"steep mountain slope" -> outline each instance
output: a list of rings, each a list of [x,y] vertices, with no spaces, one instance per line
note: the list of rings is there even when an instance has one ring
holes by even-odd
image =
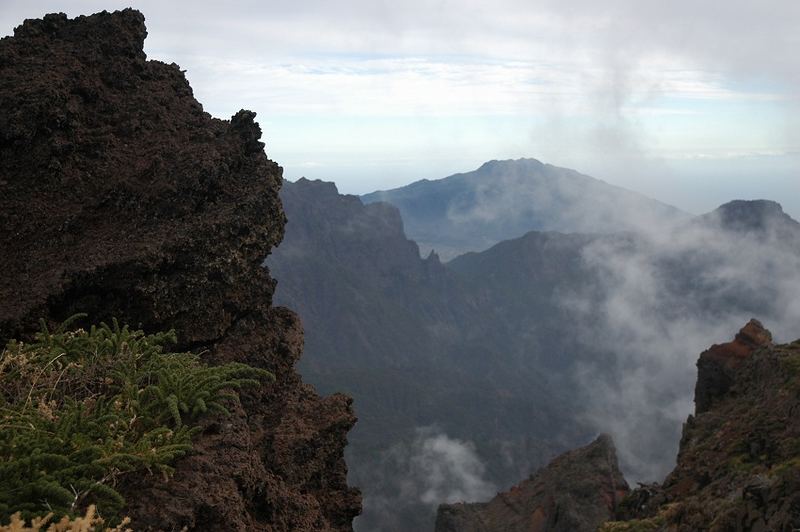
[[[460,256],[446,265],[470,284],[484,283],[488,308],[495,309],[508,335],[513,331],[537,353],[536,362],[556,372],[566,372],[574,378],[581,418],[598,431],[610,431],[617,441],[624,470],[636,480],[652,480],[663,476],[676,449],[680,421],[690,409],[687,401],[694,382],[693,362],[687,354],[701,350],[705,337],[723,337],[724,331],[756,314],[771,322],[781,337],[789,336],[800,317],[800,245],[800,224],[785,215],[776,203],[764,210],[765,201],[727,203],[714,212],[671,228],[629,234],[585,236],[532,233],[497,245],[485,252]],[[747,230],[728,222],[731,209],[738,211],[735,220],[750,220]],[[521,345],[505,344],[508,351],[523,353]]]
[[[753,318],[729,343],[714,345],[699,356],[695,396],[696,411],[684,424],[676,466],[663,483],[642,485],[626,495],[627,486],[617,467],[610,440],[603,436],[589,446],[563,454],[544,469],[487,503],[444,505],[439,508],[436,532],[464,531],[483,532],[517,531],[598,530],[602,532],[645,531],[788,531],[800,528],[800,425],[795,414],[800,404],[800,340],[784,345],[774,345],[771,333]]]
[[[618,503],[628,492],[628,486],[619,469],[612,439],[606,435],[602,435],[589,445],[566,453],[556,458],[547,466],[516,486],[485,503],[443,505],[438,508],[435,532],[595,532],[600,525],[613,517]]]
[[[57,323],[77,312],[88,312],[92,323],[114,317],[150,331],[176,328],[180,350],[196,350],[209,362],[240,361],[271,370],[276,376],[275,383],[241,394],[226,424],[210,422],[196,439],[195,453],[180,460],[170,480],[159,474],[127,479],[120,488],[128,502],[127,511],[136,530],[348,530],[361,505],[358,491],[347,486],[343,454],[347,433],[355,421],[348,396],[319,397],[294,370],[303,342],[299,320],[291,311],[271,306],[274,283],[262,265],[264,256],[281,240],[285,219],[278,195],[282,169],[265,156],[253,112],[240,111],[227,122],[205,114],[178,66],[147,60],[142,48],[146,33],[143,14],[129,9],[68,20],[62,13],[24,22],[11,37],[0,40],[0,255],[4,260],[0,284],[0,342],[16,337],[25,339],[38,330],[38,318]]]
[[[695,396],[696,412],[685,422],[676,467],[661,485],[648,485],[633,491],[621,504],[620,521],[605,525],[604,531],[643,530],[673,530],[788,531],[800,528],[800,425],[796,413],[800,403],[800,341],[782,345],[773,345],[771,333],[752,319],[730,343],[713,346],[701,354],[698,364],[698,378]]]
[[[796,222],[759,202],[734,202],[698,219],[635,233],[592,235],[532,232],[479,253],[468,253],[442,265],[433,256],[423,261],[405,236],[396,210],[380,203],[363,205],[355,197],[339,196],[332,185],[302,180],[283,189],[288,220],[286,240],[268,262],[278,281],[276,300],[298,309],[307,329],[307,353],[302,374],[322,390],[341,389],[354,395],[360,421],[347,454],[354,476],[365,491],[365,514],[356,524],[366,530],[412,530],[431,526],[434,493],[440,503],[484,499],[492,487],[505,489],[558,453],[603,430],[614,434],[622,468],[635,481],[660,479],[674,464],[681,422],[688,412],[694,376],[692,356],[712,337],[723,338],[725,332],[753,315],[765,316],[781,334],[789,334],[800,318],[800,251],[788,243],[799,234]],[[444,436],[474,447],[474,456],[484,467],[471,476],[453,478],[449,489],[430,489],[432,480],[415,476],[425,450],[442,442],[433,437]],[[745,230],[724,221],[731,208],[744,211],[734,219],[751,219],[758,230]],[[471,493],[462,488],[477,477],[485,488]]]
[[[536,363],[535,357],[506,351],[512,333],[494,316],[481,283],[466,283],[440,263],[435,255],[420,260],[417,246],[405,237],[398,210],[384,203],[363,205],[357,197],[338,195],[334,184],[304,180],[284,184],[281,194],[288,218],[286,237],[267,262],[278,282],[276,301],[298,309],[306,330],[306,354],[300,367],[304,377],[323,391],[342,390],[354,396],[359,423],[352,433],[348,457],[353,479],[365,492],[365,514],[356,521],[360,530],[415,530],[432,528],[437,500],[425,495],[432,489],[445,498],[462,496],[472,477],[461,475],[460,465],[449,472],[455,478],[440,483],[422,473],[416,478],[413,472],[427,446],[448,443],[466,453],[469,439],[486,468],[475,474],[480,496],[491,495],[492,485],[507,485],[567,446],[588,435],[560,420],[567,415],[571,404],[559,377]]]
[[[458,340],[456,326],[472,315],[478,306],[457,280],[444,269],[435,254],[421,261],[417,245],[405,237],[401,217],[395,208],[381,203],[364,206],[357,197],[339,195],[334,184],[302,179],[296,183],[285,183],[280,196],[289,215],[286,239],[269,260],[280,283],[282,296],[288,300],[296,300],[307,329],[314,331],[306,341],[316,349],[324,349],[327,357],[340,369],[355,370],[368,367],[373,361],[372,353],[379,352],[395,359],[399,368],[407,361],[401,352],[426,350],[433,344],[447,344]],[[344,332],[354,325],[373,333],[352,338]],[[415,363],[431,363],[424,357],[416,357]],[[312,369],[313,359],[306,359],[306,368]],[[325,338],[324,344],[314,344],[315,338]],[[336,306],[341,311],[328,314]]]
[[[439,180],[422,180],[394,190],[372,192],[362,197],[365,202],[385,201],[398,207],[405,222],[407,235],[418,243],[425,254],[433,248],[445,261],[468,251],[481,251],[500,241],[518,237],[532,230],[570,232],[613,232],[636,229],[641,225],[650,226],[687,218],[684,214],[672,207],[574,171],[542,163],[534,159],[489,161],[475,171],[458,174]]]

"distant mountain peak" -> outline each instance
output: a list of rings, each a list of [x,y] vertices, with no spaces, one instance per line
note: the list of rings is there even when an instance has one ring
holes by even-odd
[[[519,158],[517,159],[491,160],[484,163],[479,167],[478,172],[509,167],[525,167],[540,168],[546,165],[535,158]]]
[[[610,233],[635,230],[641,226],[656,227],[689,217],[673,207],[570,169],[552,166],[531,157],[512,160],[492,160],[469,172],[455,174],[438,180],[417,182],[393,190],[379,191],[361,196],[365,203],[384,201],[395,205],[402,214],[408,236],[417,242],[424,253],[434,248],[445,262],[465,252],[484,250],[501,241],[521,236],[532,230],[544,231]]]
[[[316,190],[322,193],[338,195],[338,189],[335,183],[317,179],[311,180],[305,177],[302,177],[293,183],[295,186],[304,188],[310,190]]]
[[[784,212],[782,206],[776,201],[761,199],[757,200],[734,200],[722,205],[706,216],[712,218],[724,229],[739,232],[761,232],[788,224],[800,227],[800,224]]]

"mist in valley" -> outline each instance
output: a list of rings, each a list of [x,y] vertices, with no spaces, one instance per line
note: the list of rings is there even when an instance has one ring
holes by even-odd
[[[86,255],[86,273],[60,264],[33,276],[80,293],[83,276],[98,279],[85,298],[102,302],[117,275],[149,275],[139,295],[154,302],[169,283],[213,309],[194,326],[205,329],[183,341],[200,350],[207,334],[243,349],[251,344],[234,336],[271,312],[259,341],[269,370],[277,359],[275,395],[294,389],[282,412],[260,412],[246,419],[265,465],[274,439],[282,454],[251,486],[233,482],[231,494],[251,493],[257,519],[273,519],[262,492],[290,478],[292,516],[318,503],[347,529],[362,491],[364,509],[353,525],[357,532],[432,531],[440,504],[487,501],[528,478],[554,458],[607,432],[614,440],[621,468],[630,484],[661,482],[674,466],[685,421],[693,414],[698,355],[712,345],[727,342],[752,318],[760,320],[780,344],[800,337],[800,2],[795,0],[607,1],[422,2],[310,1],[304,4],[196,1],[192,6],[142,0],[148,30],[136,14],[134,55],[58,29],[62,15],[10,37],[19,21],[55,10],[78,16],[85,5],[7,0],[0,14],[4,42],[53,40],[7,57],[8,72],[49,65],[65,42],[75,41],[75,73],[53,69],[13,89],[9,117],[1,117],[0,148],[19,155],[46,187],[99,179],[97,205],[134,209],[156,199],[165,209],[128,225],[148,234],[128,250],[137,261],[120,258],[119,271],[103,271],[102,253]],[[75,219],[52,229],[53,253],[94,232],[91,210],[75,198]],[[152,323],[191,323],[192,311],[176,307]],[[127,7],[121,0],[86,0],[85,9]],[[116,53],[100,77],[85,84],[78,79]],[[157,81],[153,94],[137,104],[126,97]],[[109,312],[129,299],[127,288],[108,297]],[[130,180],[101,180],[116,164]],[[20,191],[30,186],[25,167],[13,176]],[[285,306],[301,318],[302,335],[288,315],[271,307]],[[214,246],[192,248],[195,229]],[[167,104],[172,93],[190,103],[185,110]],[[131,69],[130,82],[116,76],[116,63]],[[321,462],[306,478],[300,461]],[[305,383],[322,395],[347,394],[325,403]],[[298,417],[295,424],[280,425],[283,415]],[[242,213],[270,221],[253,225]],[[54,291],[45,304],[61,305]],[[249,263],[257,275],[240,275]],[[54,187],[52,198],[69,199]]]
[[[800,226],[771,201],[735,201],[699,218],[671,209],[650,210],[651,200],[625,192],[619,202],[619,190],[576,173],[561,171],[546,183],[563,225],[562,232],[534,231],[442,263],[436,258],[421,259],[419,248],[405,236],[397,211],[381,202],[364,206],[356,197],[339,195],[333,186],[311,181],[285,184],[284,201],[290,220],[285,241],[270,260],[278,284],[277,300],[297,309],[306,324],[306,355],[300,366],[306,378],[325,392],[342,390],[354,396],[358,421],[347,452],[352,481],[364,489],[364,513],[355,523],[359,530],[406,530],[431,527],[436,506],[445,502],[482,501],[522,480],[559,453],[586,443],[603,431],[614,438],[623,470],[631,483],[661,481],[674,464],[682,425],[692,410],[697,356],[713,343],[727,342],[753,316],[763,321],[779,340],[790,340],[800,314]],[[469,225],[464,213],[474,213],[477,223],[520,218],[513,206],[538,205],[539,173],[524,174],[529,160],[492,163],[515,171],[510,178],[498,178],[504,185],[503,197],[515,198],[509,209],[492,194],[462,193],[474,203],[459,211],[457,221]],[[588,232],[600,212],[628,217],[618,231]],[[575,188],[587,181],[603,193],[576,196]],[[416,220],[422,231],[430,220]],[[476,234],[475,247],[486,243]]]
[[[641,226],[641,231],[625,244],[601,239],[584,249],[583,260],[598,273],[606,297],[589,304],[578,295],[563,300],[586,317],[577,323],[577,332],[588,347],[602,346],[615,357],[599,364],[583,359],[576,370],[576,380],[587,397],[585,419],[599,431],[606,431],[615,436],[623,469],[632,481],[660,481],[674,463],[682,423],[692,411],[697,355],[714,343],[727,342],[753,316],[762,321],[780,343],[796,339],[800,312],[800,225],[779,212],[777,204],[760,203],[735,206],[677,226]],[[748,211],[761,219],[747,220]]]

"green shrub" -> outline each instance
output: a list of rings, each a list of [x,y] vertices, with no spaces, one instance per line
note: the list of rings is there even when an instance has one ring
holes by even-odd
[[[174,460],[190,452],[192,437],[198,432],[197,420],[206,413],[228,414],[224,402],[235,397],[231,390],[258,385],[261,379],[273,377],[269,372],[238,363],[208,367],[196,354],[167,352],[164,348],[176,342],[174,331],[149,335],[116,323],[68,331],[70,320],[51,333],[42,321],[42,329],[29,344],[12,340],[0,356],[0,522],[7,522],[15,511],[25,520],[51,513],[55,519],[80,516],[92,503],[109,524],[114,522],[125,503],[115,486],[120,477],[133,472],[171,474]]]

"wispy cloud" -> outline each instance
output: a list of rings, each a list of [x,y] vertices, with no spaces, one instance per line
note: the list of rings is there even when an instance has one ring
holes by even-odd
[[[472,442],[450,437],[437,426],[418,427],[412,436],[384,451],[378,460],[380,464],[369,472],[371,486],[382,486],[365,497],[363,514],[356,522],[357,529],[382,530],[400,530],[408,526],[409,520],[424,523],[427,528],[432,525],[435,512],[439,504],[459,502],[482,502],[497,494],[497,487],[487,479],[486,467]],[[404,513],[404,525],[392,522]]]
[[[796,226],[778,217],[765,217],[766,230],[752,233],[726,231],[713,217],[702,223],[682,224],[671,228],[641,220],[641,233],[631,240],[612,238],[598,240],[582,252],[586,266],[597,273],[597,286],[603,295],[598,305],[578,295],[562,299],[565,305],[584,315],[586,326],[582,329],[586,345],[613,353],[613,364],[585,360],[576,375],[587,397],[585,419],[598,429],[613,433],[624,469],[636,481],[659,481],[674,464],[682,421],[692,412],[697,355],[713,343],[727,342],[751,317],[758,317],[783,342],[795,339],[800,313],[800,252]]]
[[[463,170],[488,158],[531,156],[592,172],[619,161],[603,178],[643,190],[616,177],[620,173],[646,174],[658,159],[695,151],[709,154],[800,150],[800,71],[796,51],[800,46],[800,4],[794,0],[659,1],[615,0],[600,3],[588,0],[507,0],[490,4],[477,0],[454,2],[345,0],[341,2],[310,0],[297,5],[270,0],[171,2],[139,0],[132,3],[146,14],[149,34],[145,49],[152,58],[176,62],[186,69],[196,95],[210,113],[226,119],[243,106],[258,111],[260,121],[271,120],[269,154],[280,160],[305,160],[308,152],[325,165],[331,142],[357,133],[331,122],[346,118],[371,121],[348,147],[337,143],[336,153],[351,160],[414,158],[419,162],[395,174],[400,182],[431,175],[434,158],[462,159],[452,170]],[[129,6],[121,0],[87,0],[67,6],[56,0],[5,0],[0,15],[0,33],[8,34],[23,18],[64,10],[73,15]],[[375,179],[374,169],[350,168],[337,174],[334,168],[324,177],[341,179],[344,190],[385,188],[388,183],[362,184]],[[419,123],[394,132],[392,118],[419,118]],[[468,117],[490,118],[466,124],[456,121]],[[297,121],[314,117],[298,131]],[[390,135],[391,144],[374,141]]]

